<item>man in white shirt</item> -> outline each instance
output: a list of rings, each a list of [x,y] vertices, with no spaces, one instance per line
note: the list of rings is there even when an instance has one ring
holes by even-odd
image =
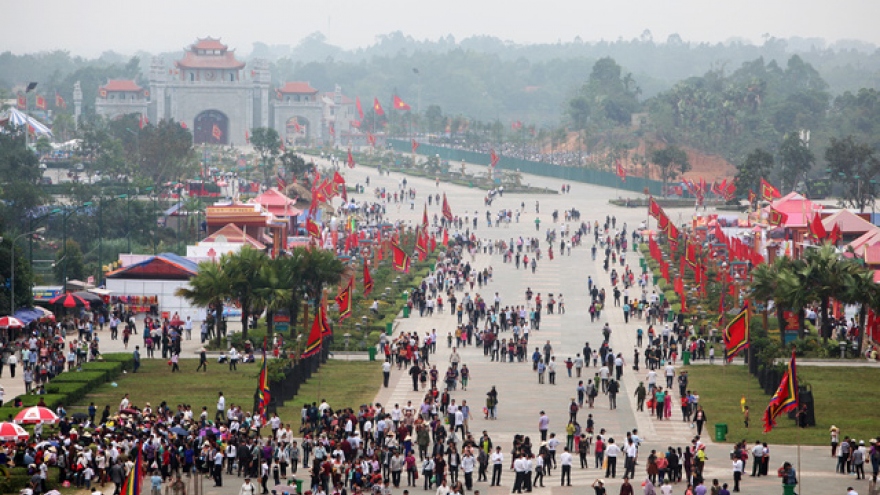
[[[473,471],[476,464],[476,460],[472,453],[471,449],[468,448],[462,457],[461,462],[461,467],[463,471],[465,480],[465,487],[468,491],[472,490],[473,482]]]
[[[608,441],[605,452],[605,456],[608,461],[605,476],[607,478],[616,478],[616,462],[621,450],[614,442],[613,438],[609,438]]]
[[[523,454],[514,461],[515,480],[512,492],[510,493],[522,493],[523,486],[526,469],[525,460],[525,454]]]
[[[635,477],[635,469],[636,461],[638,453],[638,449],[635,443],[631,437],[628,441],[626,448],[626,455],[624,477],[627,477],[631,479]]]
[[[744,466],[741,458],[737,458],[733,461],[733,465],[732,467],[733,471],[734,485],[733,492],[739,492],[740,490],[739,486],[742,476]]]
[[[215,422],[219,423],[223,421],[225,414],[225,398],[223,395],[222,391],[218,393],[218,400],[216,406]]]
[[[389,388],[390,376],[392,366],[389,360],[385,360],[382,364],[383,378],[383,383],[385,388]]]
[[[571,474],[572,456],[567,447],[566,447],[560,457],[560,463],[562,467],[561,474],[561,486],[566,486],[566,478],[567,480],[567,486],[571,486]]]
[[[665,373],[667,385],[667,388],[672,388],[675,375],[675,368],[671,363],[667,363],[665,369]]]
[[[503,467],[504,456],[499,445],[491,456],[490,461],[493,467],[492,478],[490,486],[501,486],[501,475]]]

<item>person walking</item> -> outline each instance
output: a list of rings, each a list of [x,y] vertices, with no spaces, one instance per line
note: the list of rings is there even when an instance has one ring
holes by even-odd
[[[571,470],[573,458],[568,447],[566,447],[563,452],[560,456],[560,460],[559,462],[562,467],[561,470],[561,486],[571,486]]]

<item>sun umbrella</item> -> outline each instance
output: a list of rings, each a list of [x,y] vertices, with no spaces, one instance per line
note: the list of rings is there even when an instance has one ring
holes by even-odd
[[[16,424],[7,422],[0,423],[0,441],[16,441],[26,439],[30,436],[22,427]]]
[[[0,328],[4,329],[13,328],[17,329],[25,327],[21,321],[14,317],[10,316],[5,316],[0,319]]]
[[[119,413],[131,415],[139,415],[140,413],[141,412],[136,409],[130,408],[125,408],[127,409],[123,409],[119,410]]]
[[[184,325],[184,322],[178,317],[176,317],[170,321],[169,325],[176,327],[180,327]]]
[[[58,422],[59,420],[58,416],[48,408],[40,406],[33,406],[22,410],[15,416],[14,421],[18,424],[53,424]]]
[[[189,431],[185,429],[180,427],[171,427],[169,431],[177,435],[183,436],[188,435]]]
[[[78,421],[88,419],[89,415],[85,413],[81,412],[77,412],[72,415],[73,419]]]
[[[67,293],[58,296],[50,300],[49,303],[55,305],[60,305],[66,308],[70,308],[81,307],[89,308],[90,305],[89,302],[80,297],[75,295],[72,293]]]

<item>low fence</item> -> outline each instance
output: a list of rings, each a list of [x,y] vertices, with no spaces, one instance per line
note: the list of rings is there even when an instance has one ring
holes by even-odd
[[[571,181],[581,182],[642,193],[647,188],[652,195],[661,196],[662,182],[638,177],[627,177],[625,183],[616,174],[606,171],[590,169],[579,167],[569,167],[542,162],[531,161],[510,157],[501,156],[497,166],[501,169],[519,171],[523,173],[556,178]],[[456,162],[463,160],[469,163],[487,166],[490,164],[490,155],[472,151],[455,149],[420,143],[417,151],[419,155],[432,156],[439,155],[441,159]],[[387,139],[388,142],[395,151],[402,153],[411,153],[411,142],[397,139]]]
[[[300,388],[329,358],[332,337],[328,337],[322,342],[321,352],[308,358],[299,360],[292,366],[284,370],[284,379],[276,381],[270,380],[269,386],[271,397],[267,410],[269,414],[275,413],[279,407],[283,406],[285,402],[293,399],[297,394]],[[258,410],[259,400],[258,392],[254,394],[254,411]]]

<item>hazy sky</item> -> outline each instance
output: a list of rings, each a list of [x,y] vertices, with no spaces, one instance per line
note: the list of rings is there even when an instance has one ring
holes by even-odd
[[[342,0],[141,0],[42,0],[35,2],[0,0],[3,22],[0,32],[0,51],[20,53],[62,49],[91,58],[108,49],[127,54],[139,49],[155,52],[180,50],[198,37],[217,36],[244,55],[250,52],[253,41],[292,45],[311,32],[322,31],[330,43],[350,48],[372,44],[377,35],[399,30],[418,39],[436,39],[451,33],[458,39],[472,35],[490,35],[520,43],[570,41],[579,35],[584,41],[630,39],[649,29],[656,41],[664,41],[669,34],[678,33],[684,40],[718,42],[737,36],[759,44],[766,33],[778,37],[822,37],[829,41],[855,38],[880,45],[880,30],[875,26],[880,17],[880,0],[611,0],[457,0],[431,1],[376,0],[368,1]]]

